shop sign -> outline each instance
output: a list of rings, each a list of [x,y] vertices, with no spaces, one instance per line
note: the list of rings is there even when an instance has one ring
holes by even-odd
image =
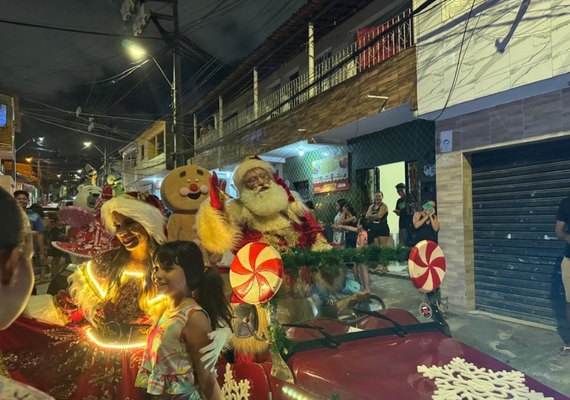
[[[344,191],[349,189],[349,178],[348,167],[349,163],[348,154],[341,154],[336,156],[324,159],[314,161],[311,163],[312,167],[312,178],[313,194],[327,193],[337,191]]]

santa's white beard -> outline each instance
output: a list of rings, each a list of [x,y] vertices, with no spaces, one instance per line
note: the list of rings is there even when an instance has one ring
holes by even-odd
[[[273,182],[271,182],[268,189],[258,192],[245,188],[243,188],[240,194],[240,199],[244,205],[252,214],[264,217],[274,215],[280,212],[287,210],[289,204],[287,191],[281,186]]]

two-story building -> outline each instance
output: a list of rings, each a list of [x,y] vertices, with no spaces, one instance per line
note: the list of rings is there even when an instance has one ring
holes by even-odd
[[[570,29],[568,14],[570,1],[470,0],[440,2],[414,19],[418,78],[418,116],[436,121],[436,163],[439,219],[442,227],[438,240],[447,257],[448,268],[443,290],[452,308],[482,311],[551,325],[558,313],[563,313],[559,266],[563,246],[554,233],[555,217],[560,200],[570,194]],[[424,1],[414,0],[415,7]]]
[[[159,120],[154,123],[142,133],[132,142],[120,150],[123,162],[122,170],[123,172],[122,176],[123,184],[127,191],[147,191],[160,197],[160,184],[167,172],[166,165],[165,145],[167,124],[165,121]]]
[[[390,1],[384,0],[331,2],[322,0],[310,0],[302,7],[255,50],[220,84],[188,111],[194,115],[195,156],[189,161],[207,168],[223,171],[229,180],[234,166],[247,156],[258,155],[272,163],[294,190],[306,200],[312,200],[316,206],[318,218],[328,223],[333,221],[335,201],[344,197],[362,214],[376,191],[382,190],[390,210],[394,209],[397,198],[395,184],[406,182],[412,194],[419,200],[435,197],[435,147],[433,122],[413,118],[417,108],[416,83],[416,54],[411,1]],[[398,232],[397,217],[392,213],[390,223],[393,234]]]

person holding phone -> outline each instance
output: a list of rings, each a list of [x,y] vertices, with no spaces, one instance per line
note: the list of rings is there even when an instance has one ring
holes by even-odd
[[[415,234],[415,239],[416,243],[426,239],[438,243],[438,233],[440,226],[436,212],[436,204],[434,200],[430,200],[423,205],[423,209],[414,213],[413,220],[413,224],[416,231]]]

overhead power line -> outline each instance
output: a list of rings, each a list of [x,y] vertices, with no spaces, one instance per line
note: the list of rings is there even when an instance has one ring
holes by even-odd
[[[74,33],[86,34],[104,36],[110,37],[127,38],[139,40],[163,40],[159,37],[146,37],[140,36],[136,37],[131,35],[125,35],[106,32],[94,31],[88,30],[84,30],[73,28],[61,27],[49,25],[41,24],[35,24],[17,21],[2,19],[0,19],[0,23],[2,23],[33,28],[37,28],[51,30]]]
[[[106,139],[113,141],[116,141],[124,143],[129,143],[133,139],[129,140],[121,139],[115,137],[103,135],[95,133],[69,127],[58,123],[52,122],[43,118],[27,114],[23,114],[42,122],[72,131],[78,132],[83,134]]]

